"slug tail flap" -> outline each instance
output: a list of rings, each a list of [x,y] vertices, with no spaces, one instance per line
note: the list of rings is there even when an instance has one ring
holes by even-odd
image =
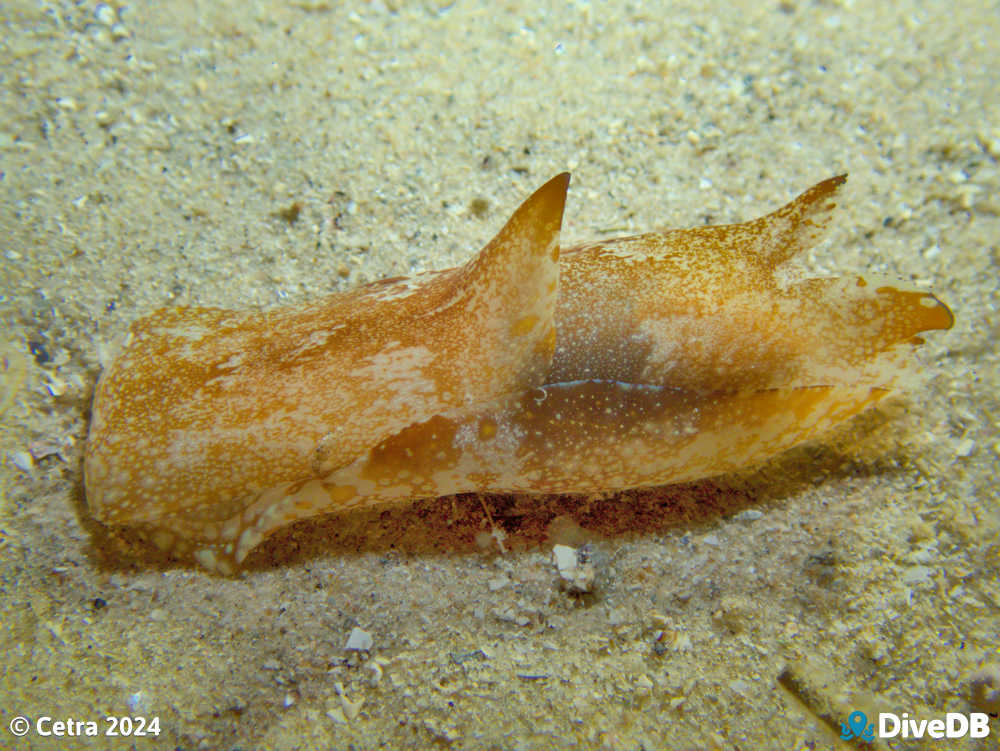
[[[837,205],[837,197],[848,176],[843,174],[825,180],[812,187],[784,206],[765,216],[747,223],[747,227],[753,234],[764,238],[758,249],[763,261],[773,270],[796,255],[814,246],[823,238],[833,212]]]

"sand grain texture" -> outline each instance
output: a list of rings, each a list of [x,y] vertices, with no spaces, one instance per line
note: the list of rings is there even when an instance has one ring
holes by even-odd
[[[0,316],[3,339],[0,464],[0,644],[6,656],[0,691],[0,746],[64,749],[65,739],[10,736],[6,726],[15,715],[102,720],[106,715],[159,715],[161,735],[92,745],[115,748],[427,748],[768,748],[835,747],[831,727],[856,709],[932,717],[969,709],[970,675],[996,664],[999,578],[997,268],[1000,263],[1000,103],[995,94],[1000,18],[991,4],[817,3],[625,5],[238,3],[115,5],[5,3],[0,51]],[[463,263],[485,243],[526,195],[563,169],[574,173],[563,233],[566,244],[644,230],[753,219],[834,173],[852,176],[828,238],[802,262],[811,273],[880,275],[933,291],[956,312],[956,328],[927,336],[922,380],[912,392],[753,472],[691,485],[591,498],[458,497],[296,526],[264,547],[241,578],[224,579],[158,559],[135,541],[111,538],[83,512],[81,452],[94,380],[131,320],[168,305],[267,306],[299,301],[356,283]],[[565,592],[550,556],[555,543],[586,548],[596,579],[590,594]],[[372,636],[370,652],[344,651],[355,626]]]

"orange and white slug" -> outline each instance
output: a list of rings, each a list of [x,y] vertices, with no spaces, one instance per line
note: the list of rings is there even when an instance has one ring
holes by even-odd
[[[559,250],[559,235],[569,175],[551,179],[522,205],[496,237],[464,267],[405,279],[384,280],[298,308],[245,312],[200,308],[164,309],[134,323],[123,349],[97,383],[85,459],[86,496],[93,515],[109,525],[137,525],[165,550],[191,555],[206,567],[229,574],[268,534],[293,521],[322,513],[469,491],[548,493],[614,490],[698,479],[758,463],[870,407],[898,387],[922,331],[950,328],[953,314],[934,295],[851,279],[792,279],[785,262],[817,241],[830,217],[843,176],[825,180],[771,215],[736,225],[656,232]]]

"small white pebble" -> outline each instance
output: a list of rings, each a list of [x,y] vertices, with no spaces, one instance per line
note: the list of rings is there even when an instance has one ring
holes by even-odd
[[[488,589],[492,592],[502,589],[508,585],[511,581],[505,576],[501,576],[490,580],[487,583]]]
[[[364,697],[352,701],[348,698],[341,682],[335,683],[335,689],[341,701],[341,707],[344,715],[349,722],[356,719],[360,709],[364,702]]]
[[[17,468],[26,473],[30,473],[34,466],[34,461],[30,453],[22,451],[18,451],[16,452],[8,452],[8,456],[11,461]]]
[[[902,574],[902,582],[908,585],[913,585],[932,581],[934,570],[926,566],[918,565],[907,567]]]
[[[967,457],[971,455],[975,447],[975,442],[972,438],[967,438],[958,445],[955,451],[956,456],[961,457]]]
[[[132,712],[141,713],[148,710],[149,704],[144,691],[140,690],[128,696],[126,700],[126,704]]]
[[[109,27],[116,22],[116,16],[115,12],[110,6],[105,3],[98,3],[95,8],[94,15],[97,21],[102,24]]]
[[[51,395],[55,397],[59,397],[66,393],[67,387],[66,382],[57,376],[53,375],[45,385],[46,388]]]
[[[374,643],[371,635],[367,632],[355,626],[351,632],[344,648],[345,650],[364,651],[370,651]]]
[[[584,593],[591,591],[593,587],[595,576],[595,571],[592,564],[581,560],[580,552],[573,547],[562,545],[554,545],[553,550],[553,560],[565,587],[571,592]]]
[[[555,563],[560,574],[565,576],[575,569],[577,560],[577,553],[576,549],[569,546],[561,545],[555,545],[553,548],[553,555]]]

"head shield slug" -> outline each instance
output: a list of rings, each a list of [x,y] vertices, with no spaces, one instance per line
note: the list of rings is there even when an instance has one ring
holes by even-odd
[[[471,491],[542,493],[605,491],[692,480],[758,463],[868,408],[898,387],[922,332],[952,326],[952,312],[931,294],[853,279],[788,279],[783,264],[820,239],[844,176],[824,181],[774,213],[744,224],[665,231],[588,244],[559,252],[559,235],[569,175],[551,179],[522,205],[494,239],[464,267],[411,278],[382,281],[301,307],[249,312],[202,308],[163,309],[133,324],[123,349],[99,379],[85,456],[88,507],[102,523],[140,527],[161,547],[224,573],[232,572],[256,545],[285,523],[327,512]]]

